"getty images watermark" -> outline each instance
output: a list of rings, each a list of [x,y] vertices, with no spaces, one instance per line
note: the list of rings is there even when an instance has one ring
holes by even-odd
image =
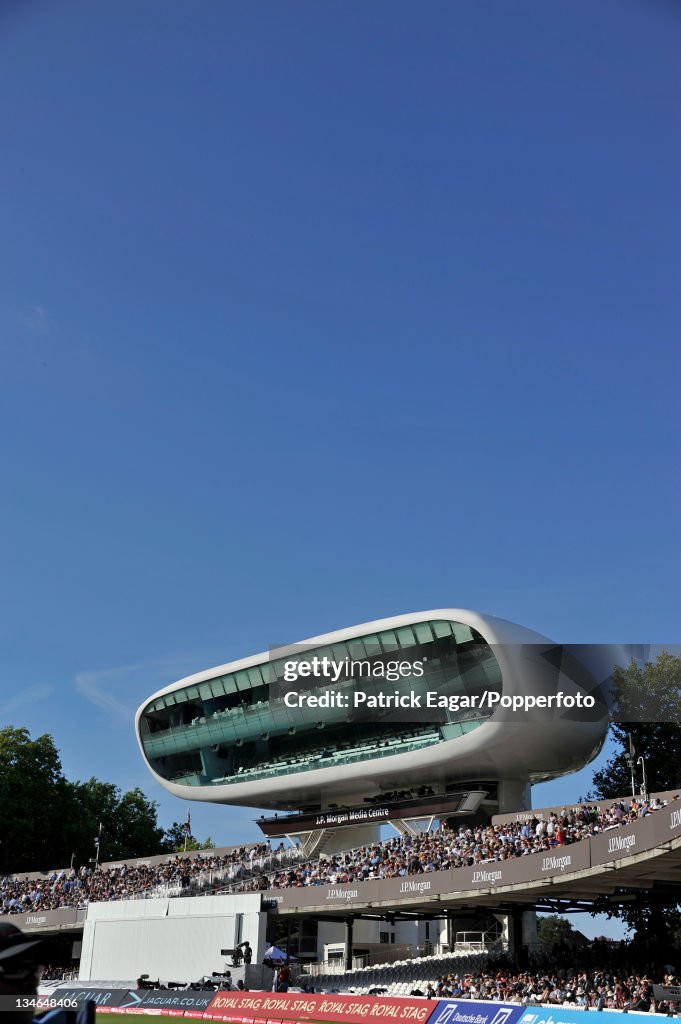
[[[446,694],[439,691],[414,688],[388,691],[379,687],[372,692],[362,689],[347,691],[321,688],[315,693],[296,690],[284,691],[284,703],[289,708],[332,708],[373,710],[382,709],[397,709],[414,710],[440,709],[452,712],[469,710],[490,711],[503,709],[515,712],[527,712],[538,709],[569,710],[595,708],[596,700],[592,695],[579,691],[571,693],[560,690],[551,694],[504,694],[491,688],[475,693]],[[326,656],[307,659],[285,661],[283,679],[288,684],[310,679],[325,680],[334,685],[346,679],[394,683],[410,679],[415,681],[424,679],[426,659],[391,661],[350,660],[336,661]]]

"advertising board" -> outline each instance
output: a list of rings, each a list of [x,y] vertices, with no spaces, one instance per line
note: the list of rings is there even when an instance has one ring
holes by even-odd
[[[345,1024],[361,1024],[365,1021],[377,1021],[384,1020],[417,1024],[427,1024],[432,1014],[433,1002],[424,999],[359,996],[331,994],[279,993],[254,992],[246,993],[221,992],[216,995],[206,1012],[215,1020],[238,1020],[250,1015],[255,1019],[301,1022],[305,1021],[336,1022],[341,1021]]]

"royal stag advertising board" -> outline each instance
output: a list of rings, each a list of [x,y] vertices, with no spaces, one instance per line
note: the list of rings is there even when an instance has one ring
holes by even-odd
[[[448,1000],[428,1000],[402,997],[398,998],[339,995],[322,995],[259,993],[218,993],[206,1012],[206,1016],[231,1021],[325,1021],[349,1024],[382,1020],[401,1022],[411,1021],[420,1024],[516,1024],[524,1008],[517,1005]]]
[[[432,1012],[433,1004],[425,999],[311,994],[296,993],[284,994],[259,992],[243,993],[224,992],[217,994],[205,1014],[214,1018],[240,1021],[250,1016],[255,1020],[344,1022],[342,1024],[360,1024],[364,1021],[411,1021],[415,1024],[426,1024]]]

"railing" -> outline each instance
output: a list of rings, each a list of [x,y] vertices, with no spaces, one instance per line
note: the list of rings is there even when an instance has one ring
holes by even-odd
[[[274,872],[288,866],[306,861],[298,846],[286,848],[263,857],[245,858],[238,862],[221,867],[202,870],[197,875],[189,876],[190,884],[184,887],[178,879],[164,882],[143,891],[120,897],[134,900],[158,898],[170,898],[214,894],[216,890],[225,891],[224,883],[239,882],[244,883],[267,872]]]
[[[284,769],[287,774],[354,763],[360,761],[388,756],[414,749],[420,749],[440,742],[440,734],[429,734],[406,739],[386,746],[371,746],[348,752],[338,750],[326,756],[319,755],[302,759],[298,762],[279,762],[260,768],[249,769],[216,779],[211,780],[210,784],[215,785],[228,784],[279,776]]]
[[[438,957],[450,955],[455,956],[446,943],[429,943],[421,945],[406,944],[400,945],[391,945],[388,949],[376,950],[366,955],[353,957],[352,966],[353,970],[369,968],[377,964],[390,966],[397,961],[413,959],[417,957]],[[333,959],[316,963],[302,965],[302,972],[314,977],[325,974],[340,974],[347,973],[343,956]]]
[[[265,872],[273,873],[286,867],[308,860],[296,845],[273,852],[265,856],[244,858],[239,861],[216,868],[207,868],[189,876],[189,885],[182,885],[180,878],[171,878],[128,893],[118,893],[112,898],[117,901],[128,900],[133,901],[207,895],[214,894],[218,891],[227,891],[228,884],[240,882],[242,886]],[[2,912],[0,908],[0,914],[44,915],[46,911],[29,904]],[[102,902],[102,897],[79,895],[70,906],[61,909],[86,909],[89,903]]]
[[[285,904],[286,909],[322,906],[329,900],[342,900],[346,906],[364,903],[370,896],[372,901],[389,899],[400,900],[404,894],[426,891],[432,896],[437,894],[546,881],[567,874],[591,868],[605,868],[611,862],[644,851],[657,850],[662,852],[670,839],[681,838],[681,811],[673,802],[636,820],[602,825],[596,834],[585,830],[563,845],[534,850],[526,855],[506,857],[488,856],[475,863],[419,873],[415,876],[365,879],[354,877],[342,882],[328,878],[314,881],[313,885],[273,888],[274,877],[262,875],[263,886],[255,886],[243,881],[230,887],[233,892],[260,890],[271,894],[270,899]],[[318,868],[323,861],[319,857],[307,860],[311,867]],[[356,854],[359,850],[349,850],[348,855]]]

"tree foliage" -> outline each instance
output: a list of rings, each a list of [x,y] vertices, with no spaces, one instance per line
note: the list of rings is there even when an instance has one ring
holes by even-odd
[[[632,792],[632,776],[628,761],[632,749],[635,763],[640,756],[644,759],[648,794],[681,788],[681,656],[675,656],[665,651],[642,668],[633,661],[624,668],[617,668],[613,674],[615,707],[611,735],[617,746],[608,764],[594,775],[595,795],[602,799],[624,797]],[[659,950],[669,949],[681,935],[681,915],[678,909],[678,896],[665,901],[641,893],[637,900],[603,908],[608,915],[619,917],[633,932],[635,942],[648,947],[652,944]],[[636,794],[643,788],[641,766],[634,763]]]
[[[70,783],[73,799],[77,807],[78,828],[73,840],[73,851],[81,864],[94,854],[95,837],[99,838],[99,828],[102,824],[100,861],[124,859],[163,852],[163,830],[158,824],[156,803],[148,799],[139,788],[123,793],[117,786],[92,778],[85,782]]]
[[[175,822],[166,831],[164,836],[163,843],[164,847],[170,852],[182,853],[185,849],[185,837],[186,839],[186,849],[188,852],[215,848],[215,844],[210,836],[202,842],[196,839],[191,833],[187,835],[187,827],[185,823]]]
[[[52,737],[46,734],[33,740],[26,728],[7,727],[0,730],[0,807],[2,811],[2,827],[0,831],[0,872],[18,872],[68,866],[73,858],[76,865],[86,864],[96,853],[95,840],[102,824],[100,861],[158,854],[168,851],[166,834],[157,821],[157,804],[147,798],[139,788],[124,793],[117,786],[92,778],[85,782],[70,781],[64,776],[59,753]]]
[[[38,869],[63,859],[62,835],[63,809],[71,807],[68,783],[63,775],[59,753],[51,736],[46,734],[33,740],[26,728],[7,727],[0,730],[0,807],[2,811],[2,827],[0,831],[0,871]]]
[[[631,741],[634,751],[634,759],[644,757],[648,793],[670,790],[681,786],[681,656],[676,657],[668,652],[662,652],[655,662],[649,662],[642,668],[633,660],[624,668],[617,667],[613,674],[613,693],[615,701],[614,721],[611,727],[611,735],[617,745],[616,752],[605,767],[593,775],[597,797],[604,799],[624,796],[632,792],[631,771],[627,763]],[[637,788],[640,792],[642,780],[640,766],[636,764]]]
[[[538,942],[543,951],[550,952],[556,947],[565,944],[569,945],[573,939],[575,934],[573,924],[564,917],[556,914],[539,917],[537,924],[537,936]]]

